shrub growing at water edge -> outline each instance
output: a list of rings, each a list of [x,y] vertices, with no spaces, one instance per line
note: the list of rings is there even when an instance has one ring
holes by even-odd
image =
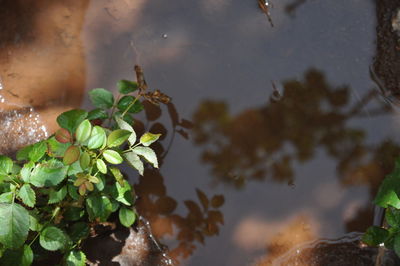
[[[117,213],[121,224],[128,227],[134,224],[137,215],[134,206],[135,200],[134,191],[117,166],[126,162],[142,175],[145,161],[158,169],[158,162],[155,152],[148,146],[158,139],[160,135],[148,132],[138,138],[132,126],[133,116],[144,108],[139,100],[142,96],[155,102],[167,101],[168,97],[159,92],[145,92],[146,88],[145,83],[122,80],[117,84],[120,94],[116,100],[110,91],[103,89],[95,89],[89,92],[89,96],[96,109],[90,111],[80,110],[72,110],[62,113],[57,119],[60,129],[53,135],[47,139],[21,149],[14,160],[4,155],[0,155],[0,265],[29,265],[43,253],[58,251],[63,254],[63,263],[67,265],[85,265],[86,257],[81,250],[82,243],[93,231],[96,225],[105,224],[112,213]]]

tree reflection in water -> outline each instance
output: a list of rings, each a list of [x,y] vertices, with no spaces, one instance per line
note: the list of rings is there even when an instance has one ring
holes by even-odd
[[[335,162],[340,183],[345,186],[365,186],[369,188],[371,199],[375,196],[377,188],[386,174],[391,171],[395,157],[400,153],[400,146],[389,138],[377,144],[368,144],[365,129],[350,122],[367,116],[371,117],[390,113],[391,109],[376,90],[366,91],[365,95],[357,102],[350,102],[350,88],[346,86],[336,87],[329,85],[323,73],[315,69],[310,69],[305,73],[303,81],[289,80],[283,82],[282,97],[278,100],[271,100],[261,107],[247,109],[236,115],[231,115],[227,104],[221,101],[206,100],[201,104],[193,116],[193,130],[194,142],[202,148],[201,160],[210,166],[216,182],[231,185],[239,189],[244,187],[247,181],[271,180],[275,182],[291,184],[295,182],[294,166],[311,161],[319,150],[323,150]],[[348,231],[362,231],[372,224],[372,204],[357,210],[357,215],[345,223]]]
[[[360,176],[356,181],[348,175],[354,176],[356,169],[360,170],[360,163],[364,162],[366,156],[372,156],[378,159],[385,157],[393,157],[394,152],[398,150],[398,146],[390,141],[385,141],[376,147],[372,147],[366,143],[366,135],[363,129],[348,124],[351,118],[361,118],[367,114],[371,116],[390,112],[390,107],[378,97],[378,93],[374,90],[369,92],[356,104],[350,104],[350,88],[346,86],[336,88],[328,84],[323,74],[315,69],[311,69],[305,73],[304,81],[288,80],[283,83],[284,88],[281,99],[271,101],[259,108],[248,109],[235,116],[230,115],[227,103],[215,101],[207,101],[203,102],[193,116],[194,127],[193,131],[195,143],[203,147],[202,160],[206,163],[211,165],[213,175],[220,181],[240,188],[249,180],[261,180],[268,179],[281,183],[290,183],[294,182],[293,164],[298,163],[304,163],[313,159],[318,149],[323,148],[326,153],[337,161],[337,168],[344,184],[365,183]],[[380,167],[386,172],[391,166],[391,160],[385,160],[385,164]],[[378,106],[370,110],[365,110],[367,104],[370,104],[373,99]]]

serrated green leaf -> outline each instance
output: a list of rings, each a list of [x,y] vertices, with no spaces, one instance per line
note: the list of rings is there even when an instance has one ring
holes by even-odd
[[[87,112],[83,110],[75,109],[76,110],[71,110],[63,113],[57,117],[57,121],[60,127],[67,129],[70,133],[74,133],[79,124],[84,120],[85,120],[88,114]]]
[[[158,168],[158,162],[157,157],[155,153],[151,148],[147,147],[137,147],[133,149],[133,152],[140,156],[141,156],[154,166],[156,168]]]
[[[117,111],[116,113],[115,111],[114,117],[119,117],[121,118],[126,122],[131,125],[135,124],[134,123],[134,120],[132,116],[128,113],[126,113],[122,118],[122,113],[121,111]]]
[[[119,92],[123,94],[127,94],[136,91],[138,89],[138,85],[137,82],[125,80],[121,80],[119,81],[118,81],[117,85]]]
[[[81,122],[77,128],[76,133],[76,138],[79,143],[83,143],[84,142],[89,138],[91,134],[92,128],[91,124],[88,119],[85,119],[85,120]]]
[[[0,203],[11,203],[13,199],[14,193],[15,192],[6,192],[1,194],[0,195]]]
[[[41,232],[39,242],[42,247],[47,250],[51,251],[55,251],[64,248],[67,243],[67,238],[64,232],[60,229],[54,226],[48,226]]]
[[[388,224],[393,227],[398,228],[400,228],[400,210],[392,208],[388,208],[387,210],[386,208],[385,218]]]
[[[117,129],[117,130],[112,131],[110,135],[108,136],[107,141],[107,146],[110,147],[115,147],[119,146],[125,142],[130,136],[133,133],[129,131],[121,129]]]
[[[386,240],[389,235],[389,232],[385,229],[375,226],[371,226],[373,227],[369,227],[364,235],[363,235],[361,240],[365,243],[371,246],[376,246],[382,243]]]
[[[18,151],[16,156],[17,160],[21,161],[25,160],[29,160],[29,152],[32,150],[33,146],[34,145],[29,145],[23,148]]]
[[[121,98],[118,103],[117,106],[121,113],[127,111],[125,112],[133,114],[138,113],[144,109],[144,108],[143,104],[140,101],[136,100],[135,102],[135,97],[131,96],[125,96]]]
[[[111,203],[109,199],[105,196],[95,195],[90,195],[86,200],[86,208],[89,215],[89,219],[92,221],[98,217],[101,222],[105,222],[111,213]]]
[[[42,229],[42,225],[40,224],[38,215],[37,214],[35,211],[30,211],[29,214],[29,228],[30,230],[38,232],[39,231]]]
[[[113,150],[106,150],[103,152],[103,156],[106,161],[112,164],[121,164],[123,161],[123,159],[119,153]]]
[[[66,257],[66,265],[69,266],[85,266],[86,264],[86,258],[85,254],[81,251],[75,250],[70,250]]]
[[[98,169],[101,173],[106,174],[107,172],[107,167],[105,163],[102,159],[97,159],[96,161],[96,165]]]
[[[31,187],[29,184],[24,184],[20,189],[18,193],[18,195],[21,199],[23,203],[29,207],[34,207],[34,206],[36,203],[36,196],[35,192]]]
[[[0,242],[7,248],[16,249],[22,246],[26,240],[28,235],[29,227],[29,214],[27,210],[19,204],[15,203],[7,204],[9,203],[0,203]]]
[[[379,189],[374,201],[375,204],[384,208],[387,208],[388,206],[392,206],[398,209],[400,208],[400,200],[396,192],[400,190],[400,178],[396,177],[392,175],[388,175],[383,181]]]
[[[51,160],[37,165],[32,172],[30,178],[30,183],[37,187],[51,186],[55,186],[65,179],[67,175],[67,171],[68,167],[65,167],[63,163],[56,160]]]
[[[63,158],[63,161],[65,165],[70,165],[78,160],[80,156],[80,150],[78,146],[72,145],[74,146],[70,146],[66,151]]]
[[[2,174],[6,175],[10,173],[11,173],[13,165],[13,161],[8,157],[3,155],[0,155],[0,174]]]
[[[143,176],[144,168],[143,162],[142,162],[137,154],[133,152],[127,152],[129,153],[125,153],[124,155],[129,164],[139,172],[139,174]]]
[[[115,117],[115,119],[120,129],[126,130],[130,132],[131,132],[131,134],[128,139],[128,141],[130,145],[134,145],[137,137],[135,132],[131,125],[130,125],[125,121],[123,120],[119,117]]]
[[[143,134],[140,139],[140,143],[145,146],[149,146],[150,145],[156,141],[158,140],[161,135],[162,134],[153,134],[149,132],[148,132],[144,134]]]
[[[87,152],[83,152],[80,157],[80,165],[83,170],[85,170],[89,167],[91,162],[91,158],[89,154]]]
[[[91,134],[91,135],[88,141],[88,147],[89,149],[93,149],[104,148],[106,144],[106,134],[103,128],[99,126],[95,126],[92,131]]]
[[[53,189],[51,189],[49,195],[49,199],[48,204],[58,203],[59,202],[63,200],[67,194],[67,188],[68,187],[64,186],[62,188],[57,191]]]
[[[98,88],[90,91],[89,92],[89,97],[93,105],[98,108],[107,109],[112,107],[114,102],[114,98],[112,93],[102,88]]]
[[[124,227],[129,227],[133,225],[136,219],[136,215],[134,211],[125,207],[121,207],[119,211],[119,219],[122,225],[126,226]]]
[[[30,151],[28,156],[30,160],[31,161],[36,162],[40,160],[45,154],[47,150],[47,145],[45,141],[40,141],[42,142],[35,143]]]
[[[98,108],[89,112],[88,115],[87,119],[92,120],[99,119],[101,120],[109,118],[107,112],[103,109]]]
[[[21,170],[21,176],[22,180],[26,183],[29,183],[29,180],[31,176],[31,173],[35,165],[33,162],[25,163]]]

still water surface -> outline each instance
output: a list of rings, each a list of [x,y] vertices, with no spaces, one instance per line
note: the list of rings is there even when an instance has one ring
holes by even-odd
[[[133,66],[138,63],[143,67],[148,85],[171,96],[178,114],[164,106],[155,109],[143,118],[143,129],[165,133],[165,138],[157,148],[162,159],[160,171],[148,169],[144,177],[128,171],[140,198],[138,203],[140,211],[150,222],[155,236],[169,248],[171,256],[183,265],[253,265],[274,260],[298,244],[322,238],[339,238],[350,232],[363,231],[372,224],[373,208],[371,201],[381,180],[390,169],[395,155],[399,153],[399,122],[397,114],[388,105],[369,74],[376,51],[376,9],[374,1],[358,0],[284,0],[272,2],[271,16],[274,23],[273,28],[254,0],[207,0],[185,1],[104,0],[57,3],[50,1],[3,1],[2,22],[0,40],[0,98],[4,116],[9,117],[16,108],[33,108],[50,133],[54,128],[53,119],[59,112],[68,108],[88,105],[88,99],[83,97],[85,90],[98,87],[114,88],[118,79],[134,79]],[[16,129],[2,121],[6,133]],[[188,131],[189,121],[195,125]]]

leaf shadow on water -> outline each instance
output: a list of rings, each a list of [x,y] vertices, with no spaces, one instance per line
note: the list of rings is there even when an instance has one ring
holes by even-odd
[[[166,186],[164,182],[164,178],[159,170],[148,168],[134,185],[138,198],[136,205],[138,212],[146,218],[151,226],[154,236],[162,242],[164,238],[171,240],[174,239],[173,243],[168,245],[168,254],[177,262],[192,255],[198,244],[205,245],[206,238],[214,236],[219,234],[220,228],[224,223],[224,216],[220,209],[225,200],[223,195],[208,195],[198,188],[192,193],[196,193],[197,198],[184,200],[183,203],[187,211],[186,215],[182,215],[177,206],[181,203],[174,199],[173,195],[169,195]],[[185,139],[189,138],[189,130],[194,126],[189,120],[181,119],[173,103],[168,103],[165,109],[145,102],[146,124],[135,120],[135,129],[139,135],[147,131],[158,134],[162,134],[162,138],[163,142],[157,142],[152,145],[160,160],[160,168],[162,168],[163,160],[167,155],[170,148],[174,140],[176,133]],[[170,119],[171,128],[169,133],[167,127],[157,119],[162,118],[162,113],[166,108]],[[166,148],[163,147],[165,142]]]

